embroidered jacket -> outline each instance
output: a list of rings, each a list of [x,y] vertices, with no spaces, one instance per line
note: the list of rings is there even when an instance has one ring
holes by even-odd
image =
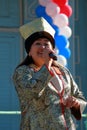
[[[84,109],[86,105],[86,102],[81,91],[79,89],[72,76],[69,71],[65,68],[61,66],[59,66],[60,72],[61,70],[62,76],[60,73],[64,86],[64,91],[62,96],[70,95],[76,97],[80,104],[80,106],[78,109],[74,107],[70,109],[71,108],[67,108],[62,105],[61,104],[61,98],[60,96],[54,87],[50,82],[50,81],[53,77],[50,73],[46,66],[44,64],[43,66],[39,71],[35,72],[33,68],[28,66],[23,65],[15,70],[13,77],[13,79],[17,93],[19,98],[21,110],[21,123],[20,130],[76,130],[75,127],[72,116],[72,113],[76,119],[80,119],[81,117],[82,112]]]

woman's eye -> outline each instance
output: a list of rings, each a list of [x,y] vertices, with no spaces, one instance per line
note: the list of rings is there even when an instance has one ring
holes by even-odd
[[[49,46],[49,44],[45,43],[44,46]]]
[[[40,45],[42,44],[38,42],[34,45]]]
[[[41,44],[43,43],[38,42],[34,44],[34,45],[38,46],[42,46],[49,47],[49,44],[47,43]]]

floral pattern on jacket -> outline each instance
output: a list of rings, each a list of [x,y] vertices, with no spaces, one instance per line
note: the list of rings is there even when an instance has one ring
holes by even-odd
[[[52,77],[45,65],[43,65],[43,66],[39,71],[35,72],[33,68],[28,66],[23,65],[15,70],[13,77],[13,79],[17,93],[19,98],[21,109],[21,123],[20,130],[66,130],[65,126],[65,122],[69,130],[75,130],[74,122],[73,121],[71,111],[69,108],[65,108],[65,110],[64,117],[61,110],[60,99],[58,94],[53,88],[52,84],[48,85],[49,82]],[[65,85],[64,91],[64,95],[68,94],[67,93],[74,96],[80,101],[81,101],[81,105],[85,107],[86,102],[85,101],[81,91],[79,91],[79,89],[75,82],[74,81],[71,74],[70,73],[67,69],[61,66],[59,66],[61,72],[63,72],[62,78]]]

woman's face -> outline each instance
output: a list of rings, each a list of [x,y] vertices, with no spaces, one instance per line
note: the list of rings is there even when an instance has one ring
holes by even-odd
[[[52,45],[48,39],[44,38],[40,38],[38,39],[32,44],[29,54],[33,59],[35,64],[38,66],[42,66],[44,64],[44,60],[43,55],[44,51],[46,51],[46,49],[53,50],[53,49]]]

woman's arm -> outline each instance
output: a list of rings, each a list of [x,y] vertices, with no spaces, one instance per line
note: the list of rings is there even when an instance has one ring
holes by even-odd
[[[52,76],[51,75],[49,71],[45,65],[43,65],[41,69],[39,71],[35,72],[30,68],[27,66],[22,66],[16,69],[13,76],[13,80],[16,87],[16,88],[18,87],[25,88],[23,89],[28,88],[31,90],[29,91],[40,92],[45,86],[46,88],[47,84]]]
[[[71,85],[71,94],[75,100],[75,102],[71,108],[71,109],[72,114],[77,118],[75,119],[79,119],[77,120],[81,119],[81,116],[87,104],[87,102],[84,97],[82,91],[80,91],[78,86],[74,80],[71,74],[70,73],[69,71],[70,79],[71,83],[70,81]]]

